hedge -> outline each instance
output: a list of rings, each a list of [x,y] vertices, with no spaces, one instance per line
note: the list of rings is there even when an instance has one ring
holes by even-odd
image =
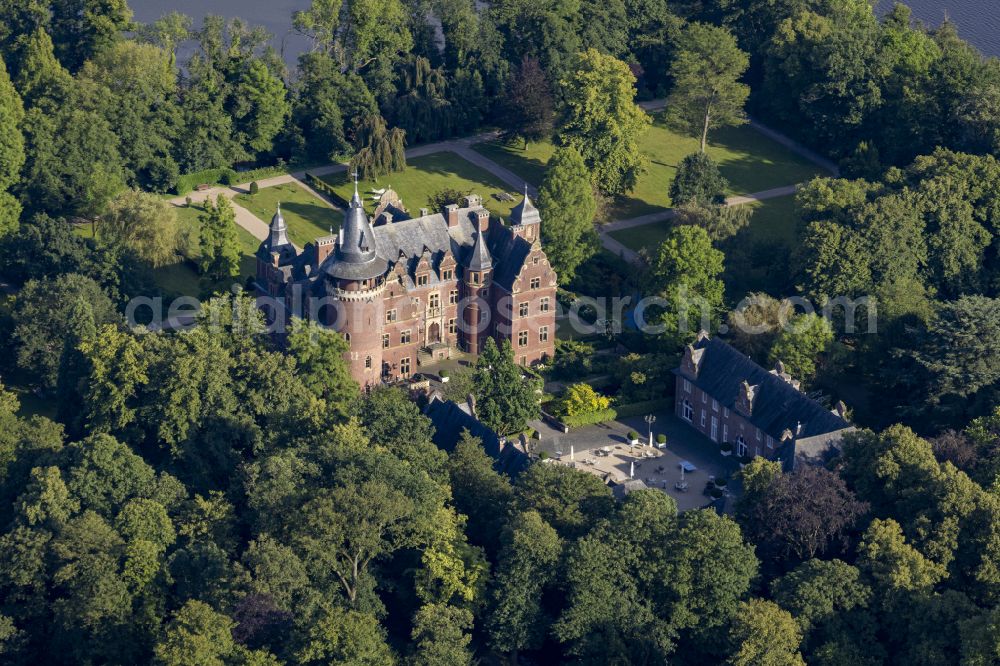
[[[615,407],[619,418],[639,416],[668,409],[672,409],[673,400],[669,399],[659,399],[620,405]]]
[[[324,194],[331,199],[334,204],[340,207],[345,208],[349,207],[349,202],[337,193],[332,186],[320,178],[308,172],[305,175],[307,183],[315,190]]]
[[[615,408],[607,408],[607,409],[581,414],[571,416],[559,417],[559,421],[569,428],[573,428],[582,427],[615,420],[618,416]]]
[[[217,168],[182,175],[178,177],[174,190],[179,195],[184,195],[194,190],[198,185],[205,184],[213,185],[223,183],[227,177],[232,183],[237,176],[235,171],[229,168]]]

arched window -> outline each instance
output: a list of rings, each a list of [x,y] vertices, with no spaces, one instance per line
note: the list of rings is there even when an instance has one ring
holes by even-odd
[[[344,332],[343,334],[345,339],[349,344],[351,339],[349,332]]]

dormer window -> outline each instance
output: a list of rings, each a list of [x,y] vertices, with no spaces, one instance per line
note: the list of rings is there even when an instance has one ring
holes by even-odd
[[[429,278],[427,274],[422,274],[417,276],[417,286],[427,286]]]
[[[480,281],[478,273],[472,273],[472,283],[475,284],[479,284]]]
[[[453,279],[454,273],[452,269],[444,269],[442,272],[442,280],[449,280]]]

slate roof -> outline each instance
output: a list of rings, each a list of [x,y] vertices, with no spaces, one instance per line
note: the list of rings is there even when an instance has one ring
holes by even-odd
[[[284,266],[295,259],[296,253],[294,248],[287,236],[287,226],[284,220],[279,204],[269,226],[269,234],[261,243],[256,254],[266,262],[271,263],[271,256],[273,252],[279,252],[279,266]]]
[[[720,339],[704,337],[693,345],[695,350],[704,349],[696,379],[675,370],[724,406],[733,410],[743,381],[758,387],[749,419],[752,424],[778,440],[787,428],[796,439],[805,439],[849,428],[849,423],[774,374],[755,363],[742,353]]]
[[[512,233],[491,233],[488,238],[494,266],[493,282],[509,292],[513,290],[513,284],[520,272],[531,250],[532,244],[523,238]]]
[[[470,433],[482,441],[485,452],[495,460],[494,468],[514,478],[531,464],[530,457],[511,443],[501,448],[500,440],[496,433],[482,423],[456,402],[434,397],[424,410],[424,414],[433,422],[435,430],[432,440],[439,448],[448,452],[452,452],[460,439],[463,429],[468,429]]]
[[[476,239],[468,259],[467,264],[471,271],[481,271],[490,270],[493,265],[491,255],[481,232],[476,232]]]
[[[531,202],[527,193],[527,187],[525,191],[522,201],[513,208],[511,212],[511,222],[514,224],[532,224],[540,222],[540,215],[538,210]]]

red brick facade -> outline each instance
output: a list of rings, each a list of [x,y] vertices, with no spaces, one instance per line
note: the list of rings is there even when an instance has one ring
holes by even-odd
[[[263,292],[284,299],[291,312],[301,293],[303,316],[311,316],[344,334],[349,341],[352,376],[363,386],[398,380],[416,373],[420,364],[449,356],[451,348],[477,354],[488,337],[511,342],[516,361],[526,366],[554,355],[556,295],[556,276],[541,246],[537,213],[526,198],[516,209],[510,226],[491,220],[477,197],[469,196],[463,209],[452,205],[440,214],[400,219],[399,204],[392,215],[376,208],[375,225],[361,231],[372,234],[385,270],[364,279],[331,278],[330,262],[342,261],[342,254],[328,249],[345,243],[343,229],[339,237],[322,238],[288,260],[265,241],[258,253],[258,278]],[[284,222],[273,219],[272,228]]]

